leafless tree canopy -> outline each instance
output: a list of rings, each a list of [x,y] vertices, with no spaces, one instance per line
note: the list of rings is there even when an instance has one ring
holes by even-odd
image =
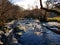
[[[4,23],[10,21],[11,19],[17,19],[18,18],[22,15],[21,12],[23,9],[23,8],[16,5],[14,5],[10,2],[7,0],[0,0],[0,23]],[[18,15],[19,15],[19,16],[18,17]],[[14,17],[15,18],[13,18],[13,17]]]

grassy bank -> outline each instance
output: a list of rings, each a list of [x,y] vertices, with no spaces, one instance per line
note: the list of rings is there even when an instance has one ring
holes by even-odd
[[[52,18],[48,18],[47,20],[49,21],[60,22],[60,17],[56,17]]]

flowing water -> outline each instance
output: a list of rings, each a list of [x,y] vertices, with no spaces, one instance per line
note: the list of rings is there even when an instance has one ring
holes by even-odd
[[[40,24],[39,20],[19,20],[21,21],[16,21],[15,26],[18,26],[19,28],[24,30],[26,32],[20,37],[19,41],[20,39],[21,45],[60,45],[60,35],[57,34],[42,26],[41,27],[41,22]]]

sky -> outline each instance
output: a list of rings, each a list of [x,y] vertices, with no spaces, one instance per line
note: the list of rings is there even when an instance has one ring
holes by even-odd
[[[12,2],[16,5],[18,5],[24,8],[25,9],[31,9],[36,7],[37,4],[38,8],[40,8],[40,5],[39,0],[12,0]],[[44,7],[45,5],[45,1],[47,0],[42,0],[43,4]]]

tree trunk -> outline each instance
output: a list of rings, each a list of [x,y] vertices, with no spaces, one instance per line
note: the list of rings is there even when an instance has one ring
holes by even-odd
[[[40,2],[41,10],[43,8],[42,1],[43,0],[40,0]]]
[[[41,9],[42,17],[41,21],[46,21],[47,20],[46,17],[47,12],[46,10],[44,16],[42,11],[43,9],[43,7],[42,0],[40,0],[40,4],[41,8],[39,9]]]

